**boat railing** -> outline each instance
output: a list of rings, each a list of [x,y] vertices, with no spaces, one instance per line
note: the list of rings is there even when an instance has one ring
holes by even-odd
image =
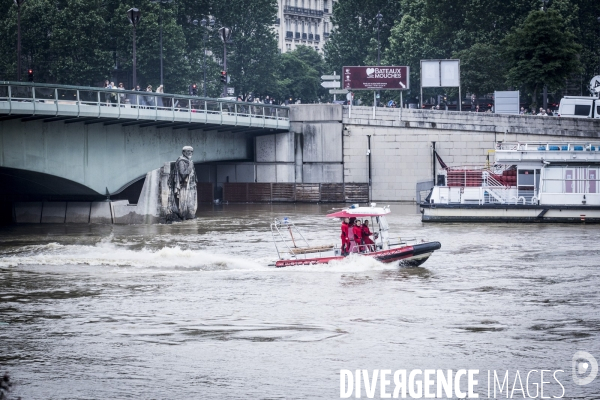
[[[600,151],[600,142],[566,142],[563,141],[559,142],[521,142],[505,143],[501,142],[497,143],[496,150],[525,151],[592,151],[596,152]]]
[[[274,243],[279,259],[283,259],[282,254],[288,254],[290,258],[307,257],[308,254],[320,254],[325,252],[329,252],[335,249],[335,245],[323,245],[311,246],[297,226],[287,217],[281,219],[276,219],[271,224],[271,230]]]

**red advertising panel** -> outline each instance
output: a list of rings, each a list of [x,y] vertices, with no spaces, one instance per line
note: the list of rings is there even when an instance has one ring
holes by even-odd
[[[350,66],[348,67],[343,67],[343,79],[342,88],[353,90],[406,90],[410,88],[409,83],[409,66]]]

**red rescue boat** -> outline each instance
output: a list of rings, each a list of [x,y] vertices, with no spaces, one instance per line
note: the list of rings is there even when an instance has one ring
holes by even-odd
[[[327,217],[333,218],[348,219],[354,222],[359,219],[370,220],[370,226],[374,229],[373,240],[356,241],[350,249],[343,249],[337,245],[323,245],[311,246],[296,225],[287,217],[281,220],[277,219],[271,225],[272,234],[279,259],[274,265],[278,267],[325,264],[335,260],[342,260],[350,254],[356,254],[360,256],[371,257],[383,263],[392,263],[397,262],[402,265],[417,266],[426,261],[434,251],[441,248],[441,243],[414,239],[401,239],[391,240],[389,234],[389,227],[385,216],[390,213],[389,206],[378,208],[374,202],[370,205],[366,207],[353,206],[327,215]],[[366,232],[370,233],[368,227]]]

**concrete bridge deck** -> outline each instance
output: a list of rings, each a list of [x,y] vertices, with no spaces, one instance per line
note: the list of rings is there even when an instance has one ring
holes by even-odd
[[[0,183],[4,190],[0,191],[0,197],[14,195],[40,197],[97,198],[104,195],[118,193],[167,161],[174,160],[180,155],[182,146],[189,145],[195,147],[194,161],[198,163],[222,161],[248,161],[254,157],[253,144],[255,136],[288,132],[289,125],[288,107],[202,98],[190,96],[43,84],[0,82]]]
[[[210,128],[227,126],[236,127],[240,131],[250,128],[289,130],[288,107],[205,98],[189,96],[97,88],[15,82],[0,82],[0,119],[26,118],[26,121],[43,119],[49,122],[62,121],[67,123],[80,122],[87,124],[101,123],[105,125],[122,124],[126,126],[135,125],[165,127],[189,127],[192,123],[200,128]]]

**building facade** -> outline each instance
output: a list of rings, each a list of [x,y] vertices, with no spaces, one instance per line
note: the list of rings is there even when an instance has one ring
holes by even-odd
[[[297,46],[302,45],[312,47],[322,54],[324,45],[329,38],[332,27],[331,19],[333,4],[339,0],[278,0],[278,15],[275,27],[278,39],[278,45],[279,49],[282,53],[294,50]]]

